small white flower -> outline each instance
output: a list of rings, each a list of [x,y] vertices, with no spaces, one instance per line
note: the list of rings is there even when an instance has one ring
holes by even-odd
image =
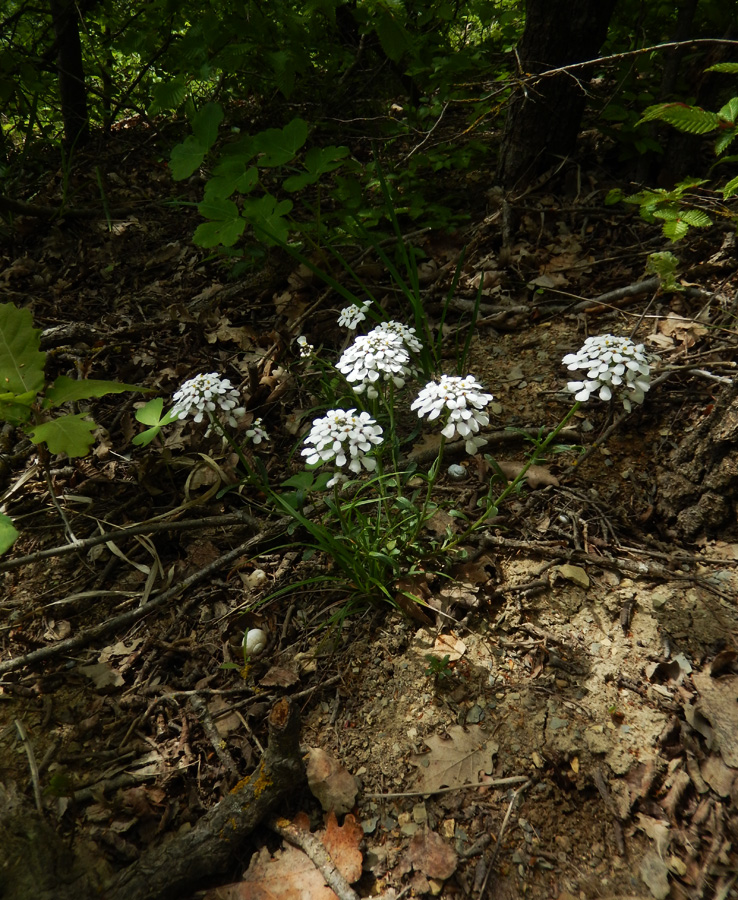
[[[245,410],[238,406],[239,396],[229,380],[221,378],[217,373],[199,375],[185,382],[173,396],[175,403],[171,412],[179,420],[192,416],[195,423],[200,423],[207,414],[208,420],[211,415],[221,417],[234,428],[237,424],[236,418],[245,415]]]
[[[404,387],[405,380],[411,374],[409,354],[400,336],[390,331],[374,329],[371,333],[357,337],[353,344],[344,351],[336,366],[358,394],[366,390],[368,398],[376,398],[379,394],[376,383],[392,380],[397,387]]]
[[[587,402],[595,392],[602,401],[609,401],[615,394],[627,412],[631,411],[633,402],[640,404],[644,401],[645,393],[650,387],[650,364],[642,344],[636,345],[629,339],[606,334],[587,338],[580,351],[563,356],[563,362],[570,371],[586,370],[586,379],[567,382],[567,390],[575,395],[576,401]]]
[[[368,300],[360,306],[356,304],[352,304],[342,309],[338,321],[339,326],[344,327],[350,330],[354,330],[360,322],[366,319],[365,314],[369,307],[372,301]]]
[[[362,467],[368,471],[373,471],[377,464],[376,459],[366,456],[374,446],[382,442],[382,429],[367,412],[357,413],[355,409],[347,410],[336,409],[328,411],[324,417],[314,420],[310,432],[303,443],[310,445],[301,450],[302,455],[307,457],[307,464],[313,465],[323,462],[333,462],[338,468],[347,467],[356,474],[360,474]],[[329,487],[338,482],[337,476],[333,475]]]
[[[245,436],[253,442],[253,444],[257,445],[263,441],[268,441],[269,439],[268,435],[262,424],[262,418],[256,418],[249,429],[245,431]]]
[[[304,358],[309,357],[314,351],[314,345],[310,344],[305,336],[301,334],[296,340],[300,356]]]
[[[467,454],[473,455],[488,442],[478,434],[480,427],[489,425],[489,417],[482,411],[493,400],[493,395],[484,392],[481,386],[471,374],[465,377],[442,375],[439,380],[428,383],[411,405],[411,409],[417,411],[419,417],[426,417],[430,422],[443,415],[446,423],[440,434],[450,440],[457,436],[465,438]]]
[[[383,322],[372,330],[368,335],[387,333],[399,336],[406,348],[411,352],[420,352],[422,349],[422,345],[416,336],[415,329],[393,320]]]

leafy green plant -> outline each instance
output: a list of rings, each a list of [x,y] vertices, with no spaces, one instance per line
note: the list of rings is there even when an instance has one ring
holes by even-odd
[[[641,217],[650,224],[659,221],[663,222],[662,229],[664,235],[674,242],[686,235],[690,229],[695,227],[702,228],[709,227],[714,221],[703,209],[697,207],[698,200],[694,189],[706,183],[705,179],[688,178],[682,181],[672,189],[645,189],[635,194],[626,196],[620,189],[614,189],[609,192],[605,201],[607,205],[622,202],[638,206]]]
[[[426,654],[424,658],[427,661],[428,665],[424,672],[425,676],[433,679],[438,687],[451,677],[453,671],[449,653],[442,658],[432,654]]]
[[[34,328],[31,312],[27,309],[20,309],[12,304],[0,304],[0,419],[18,427],[36,444],[40,445],[50,454],[64,454],[71,458],[86,456],[95,440],[94,433],[97,426],[87,412],[54,414],[67,404],[103,396],[108,394],[143,390],[139,387],[112,381],[87,379],[77,380],[61,375],[51,383],[47,384],[44,370],[47,354],[40,349],[40,329]],[[5,516],[0,525],[0,553],[7,549],[15,538],[8,520]]]
[[[703,228],[711,226],[714,220],[705,209],[714,205],[707,196],[698,194],[695,189],[708,183],[706,179],[686,178],[672,189],[646,189],[627,197],[619,188],[609,192],[605,203],[625,202],[639,206],[640,215],[648,222],[661,220],[663,233],[672,241],[680,240],[693,228]],[[733,97],[717,113],[683,103],[662,103],[648,106],[637,124],[661,121],[687,134],[702,135],[718,132],[714,145],[714,154],[721,157],[738,136],[738,97]],[[724,202],[738,193],[738,175],[717,190]],[[705,70],[738,74],[738,63],[721,63]],[[720,163],[735,162],[738,156],[721,158]],[[720,210],[736,222],[738,218],[732,211]]]
[[[647,259],[646,270],[648,272],[657,275],[661,283],[661,290],[666,292],[683,291],[684,287],[676,280],[676,276],[679,265],[679,260],[675,255],[668,251],[651,253]]]

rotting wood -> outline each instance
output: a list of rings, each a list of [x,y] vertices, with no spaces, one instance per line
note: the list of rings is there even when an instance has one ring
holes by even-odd
[[[273,814],[284,797],[305,781],[305,771],[299,748],[299,711],[297,705],[281,698],[273,707],[268,718],[268,747],[255,772],[243,779],[192,828],[144,852],[138,860],[122,871],[114,874],[104,872],[100,860],[91,855],[75,855],[52,826],[15,796],[0,790],[0,839],[0,896],[21,900],[151,900],[165,900],[190,894],[197,887],[227,874],[243,851],[244,841],[259,824]]]
[[[189,831],[143,854],[140,859],[118,875],[105,891],[106,900],[165,900],[190,892],[197,883],[226,873],[243,847],[244,840],[258,824],[268,817],[286,794],[293,791],[306,777],[299,747],[299,714],[297,706],[283,698],[274,705],[268,718],[269,734],[267,750],[255,772],[241,781]]]

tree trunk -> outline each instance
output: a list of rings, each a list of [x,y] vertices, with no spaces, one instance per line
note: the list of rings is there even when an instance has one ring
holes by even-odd
[[[57,47],[57,65],[61,110],[64,127],[64,142],[69,148],[83,145],[89,139],[89,123],[87,101],[77,7],[73,0],[49,0],[49,7],[51,12]]]
[[[584,69],[545,78],[538,82],[516,89],[511,99],[503,137],[498,172],[498,177],[503,187],[509,189],[522,180],[532,178],[550,166],[554,159],[569,155],[575,146],[586,102],[585,86],[591,75],[590,70]],[[604,40],[617,0],[526,0],[526,20],[524,33],[517,49],[523,77],[596,57]]]
[[[735,528],[738,497],[738,382],[724,389],[710,414],[672,453],[670,470],[659,473],[657,510],[670,536],[682,540],[693,540],[701,535],[714,536],[723,534],[727,528]]]

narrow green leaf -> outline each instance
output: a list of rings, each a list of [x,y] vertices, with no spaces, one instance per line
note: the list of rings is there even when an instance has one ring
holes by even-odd
[[[738,62],[725,62],[721,63],[718,63],[705,69],[706,72],[721,72],[725,73],[738,74]]]
[[[738,193],[738,175],[736,177],[730,180],[722,189],[723,199],[728,199]]]
[[[85,413],[63,416],[46,423],[24,429],[31,438],[32,442],[37,444],[45,442],[50,452],[54,454],[65,454],[71,458],[86,456],[94,441],[94,432],[97,427],[95,423],[85,418]]]
[[[738,116],[738,97],[733,97],[718,111],[718,116],[732,125],[734,125]]]
[[[720,126],[720,120],[717,114],[698,107],[693,107],[678,103],[664,103],[648,107],[637,124],[655,120],[663,121],[684,132],[694,134],[704,134],[714,130]]]
[[[738,135],[738,127],[733,126],[733,127],[726,129],[718,138],[715,144],[715,153],[718,157],[731,145]]]

